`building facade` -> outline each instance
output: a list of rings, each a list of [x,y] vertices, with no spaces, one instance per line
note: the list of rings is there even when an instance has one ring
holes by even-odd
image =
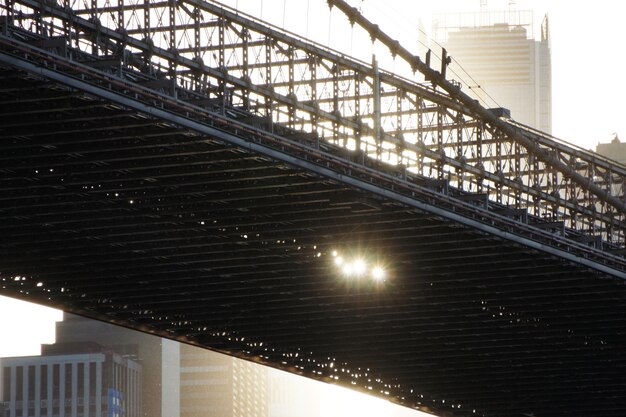
[[[270,372],[269,368],[255,363],[102,322],[64,313],[64,321],[56,323],[56,343],[42,346],[42,356],[0,358],[0,417],[273,417],[287,417],[296,412],[300,415],[315,417],[319,416],[319,391],[311,388],[305,389],[301,378]]]
[[[139,417],[267,417],[269,412],[268,397],[268,368],[217,353],[121,327],[65,313],[64,320],[56,324],[56,344],[42,346],[44,356],[63,353],[70,346],[79,346],[82,351],[100,349],[111,351],[142,366],[143,382],[136,400],[141,404]],[[79,416],[93,417],[93,413]],[[105,414],[101,417],[119,417]],[[35,417],[48,417],[46,413]],[[95,373],[91,371],[88,376],[94,377]],[[71,415],[60,414],[59,417],[66,417]],[[19,414],[11,417],[23,417]],[[12,358],[7,361],[23,358]],[[131,416],[127,412],[124,417]]]
[[[610,143],[599,143],[596,148],[597,153],[611,159],[626,165],[626,143],[622,143],[616,134],[614,138]]]
[[[269,416],[268,369],[257,364],[187,345],[181,345],[181,389],[180,393],[181,409],[181,417],[265,417]]]
[[[78,347],[73,345],[42,352],[42,356],[3,358],[0,363],[2,386],[2,399],[7,417],[141,417],[142,366],[136,362],[115,353],[93,348],[94,345]]]
[[[465,90],[489,107],[503,107],[509,109],[514,120],[547,133],[552,132],[552,96],[550,40],[548,16],[544,16],[541,26],[540,39],[535,41],[533,33],[533,13],[528,11],[511,11],[507,12],[483,12],[476,14],[437,15],[433,24],[436,39],[448,52],[453,59],[448,68],[447,77],[462,81]]]
[[[144,381],[141,394],[142,406],[142,417],[179,417],[180,355],[179,343],[137,331],[69,314],[64,314],[64,320],[56,324],[56,341],[61,344],[93,342],[103,346],[124,356],[132,359],[143,366],[143,373]]]

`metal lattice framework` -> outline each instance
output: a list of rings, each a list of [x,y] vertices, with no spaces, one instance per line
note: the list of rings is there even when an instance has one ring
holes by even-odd
[[[240,109],[259,115],[258,124],[282,124],[302,133],[302,137],[313,142],[324,140],[355,151],[354,159],[374,158],[391,164],[400,175],[413,173],[445,181],[459,190],[486,196],[489,200],[516,209],[527,210],[530,215],[547,223],[563,222],[565,227],[585,234],[583,240],[598,245],[602,239],[608,250],[622,248],[624,243],[626,168],[588,151],[575,148],[508,120],[488,116],[488,111],[459,98],[455,91],[441,92],[446,80],[433,80],[435,87],[412,82],[280,31],[220,5],[201,1],[66,1],[62,4],[7,0],[4,11],[10,22],[43,35],[67,39],[71,46],[100,58],[99,67],[148,71],[160,81],[152,84],[175,96],[185,89],[185,99],[217,109]],[[391,52],[411,61],[416,69],[429,71],[418,59],[387,39]],[[385,35],[365,26],[375,38],[385,41]],[[349,8],[345,9],[352,22],[360,20]],[[438,73],[431,71],[427,78],[435,79]]]

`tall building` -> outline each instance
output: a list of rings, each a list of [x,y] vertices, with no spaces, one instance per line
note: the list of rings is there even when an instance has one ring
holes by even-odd
[[[181,417],[267,417],[269,412],[268,395],[268,369],[257,364],[187,345],[181,345]]]
[[[50,345],[44,348],[41,356],[5,358],[1,361],[2,400],[7,417],[141,417],[141,401],[142,367],[136,362],[119,354],[109,351],[94,343]]]
[[[548,15],[544,16],[541,26],[540,39],[536,41],[533,36],[533,13],[529,11],[490,12],[484,11],[477,14],[455,14],[437,15],[433,24],[435,38],[448,52],[453,59],[448,68],[447,77],[463,81],[465,91],[469,91],[488,107],[503,107],[509,109],[514,120],[548,133],[552,132],[551,61]]]
[[[69,314],[64,314],[64,320],[56,324],[56,342],[60,344],[92,342],[103,346],[143,365],[143,372],[144,382],[141,395],[143,417],[179,417],[180,354],[179,343],[133,330]]]

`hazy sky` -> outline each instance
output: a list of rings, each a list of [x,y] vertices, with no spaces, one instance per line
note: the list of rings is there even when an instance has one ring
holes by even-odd
[[[0,296],[0,357],[34,355],[40,355],[40,343],[54,343],[54,322],[62,319],[62,313],[59,311],[10,298]]]

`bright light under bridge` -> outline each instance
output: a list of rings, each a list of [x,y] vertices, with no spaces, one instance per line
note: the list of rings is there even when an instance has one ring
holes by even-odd
[[[333,250],[331,253],[334,266],[338,275],[342,276],[347,279],[366,279],[379,284],[384,283],[388,277],[387,269],[379,259],[370,259],[366,253],[352,253],[348,251]]]

